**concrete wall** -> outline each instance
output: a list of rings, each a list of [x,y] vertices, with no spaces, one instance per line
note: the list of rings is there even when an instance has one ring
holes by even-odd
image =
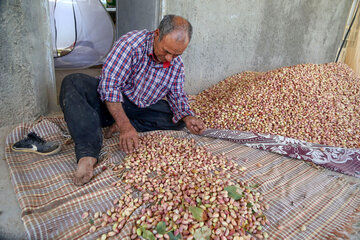
[[[51,48],[50,30],[48,16],[48,0],[0,0],[0,107],[0,127],[34,119],[52,109],[56,109],[56,96],[55,81]]]
[[[324,63],[334,61],[338,49],[340,45],[345,25],[351,6],[352,0],[220,0],[183,0],[179,1],[161,0],[162,16],[166,14],[176,14],[184,16],[193,24],[194,30],[193,39],[183,56],[185,64],[187,78],[185,88],[189,94],[194,94],[222,80],[232,74],[248,70],[255,71],[266,71],[275,68],[303,63]]]
[[[303,63],[323,63],[333,61],[340,43],[352,1],[348,0],[229,0],[181,0],[177,1],[167,0],[154,0],[150,5],[155,9],[153,22],[157,22],[164,14],[179,14],[189,19],[194,27],[194,34],[193,39],[183,57],[185,62],[187,78],[185,88],[189,94],[195,94],[222,80],[228,76],[245,70],[258,71],[266,71],[275,68]],[[33,119],[52,110],[58,110],[56,87],[51,49],[51,37],[50,33],[48,0],[0,0],[0,127]],[[140,15],[136,19],[137,24],[149,24],[148,20],[139,23]],[[152,3],[159,3],[158,7]]]
[[[117,30],[117,39],[124,34],[128,32],[136,29],[140,30],[145,29],[152,30],[156,28],[158,24],[157,18],[159,15],[159,0],[116,0],[117,10],[117,22],[116,26]]]

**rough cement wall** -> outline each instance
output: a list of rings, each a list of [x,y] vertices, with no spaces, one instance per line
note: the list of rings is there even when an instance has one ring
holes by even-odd
[[[47,113],[48,109],[56,108],[56,102],[53,100],[56,98],[55,83],[52,58],[50,53],[51,49],[51,42],[48,18],[48,0],[0,0],[0,107],[0,127],[34,119],[43,114]]]
[[[303,63],[322,63],[334,61],[342,36],[352,1],[348,0],[254,0],[183,0],[179,1],[161,0],[162,14],[177,14],[186,17],[192,24],[194,28],[194,33],[192,41],[183,55],[187,76],[185,88],[189,94],[194,94],[216,83],[233,74],[244,71],[266,71],[275,68]]]
[[[157,20],[157,16],[159,16],[159,0],[130,0],[132,1],[126,0],[116,0],[117,10],[117,18],[116,22],[120,24],[116,24],[117,31],[117,35],[116,39],[130,31],[137,29],[145,29],[152,30],[156,28],[158,24]]]

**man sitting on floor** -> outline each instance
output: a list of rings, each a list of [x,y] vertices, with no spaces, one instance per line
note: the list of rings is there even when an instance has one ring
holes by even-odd
[[[75,149],[78,166],[74,179],[75,185],[82,185],[90,181],[93,175],[93,168],[98,159],[102,144],[102,127],[110,126],[104,137],[110,137],[115,131],[119,131],[119,144],[121,149],[127,153],[134,151],[138,146],[138,132],[157,130],[179,130],[186,126],[192,134],[201,134],[205,127],[203,121],[195,117],[189,106],[187,97],[183,90],[184,80],[184,67],[181,55],[185,50],[192,36],[192,26],[187,20],[179,16],[167,15],[160,23],[158,28],[154,31],[143,30],[130,32],[121,37],[114,45],[105,62],[99,79],[83,74],[72,74],[64,78],[61,88],[60,97],[60,104],[71,135],[75,143]]]

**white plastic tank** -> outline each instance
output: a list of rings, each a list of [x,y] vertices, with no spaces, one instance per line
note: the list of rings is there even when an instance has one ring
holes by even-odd
[[[52,35],[54,62],[56,68],[64,69],[87,68],[94,65],[99,65],[103,63],[104,59],[114,44],[115,32],[114,25],[102,2],[98,0],[49,0],[50,16]]]

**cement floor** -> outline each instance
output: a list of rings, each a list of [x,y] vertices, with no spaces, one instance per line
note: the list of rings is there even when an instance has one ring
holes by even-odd
[[[21,212],[14,190],[10,177],[8,165],[5,159],[5,140],[8,133],[16,126],[10,126],[6,127],[0,128],[0,158],[1,156],[0,165],[0,192],[1,190],[0,198],[0,240],[19,240],[26,239],[26,237],[24,225],[21,219]]]
[[[21,211],[18,202],[16,198],[11,180],[8,166],[5,160],[5,155],[4,151],[5,147],[5,139],[8,134],[16,125],[11,126],[0,128],[0,158],[1,156],[0,165],[0,188],[1,192],[0,197],[0,240],[19,240],[26,239],[26,235],[24,225],[21,219]],[[353,226],[354,233],[350,237],[351,240],[356,240],[360,239],[360,220]],[[359,183],[360,179],[359,179],[334,172],[332,174],[340,176],[349,181]]]

